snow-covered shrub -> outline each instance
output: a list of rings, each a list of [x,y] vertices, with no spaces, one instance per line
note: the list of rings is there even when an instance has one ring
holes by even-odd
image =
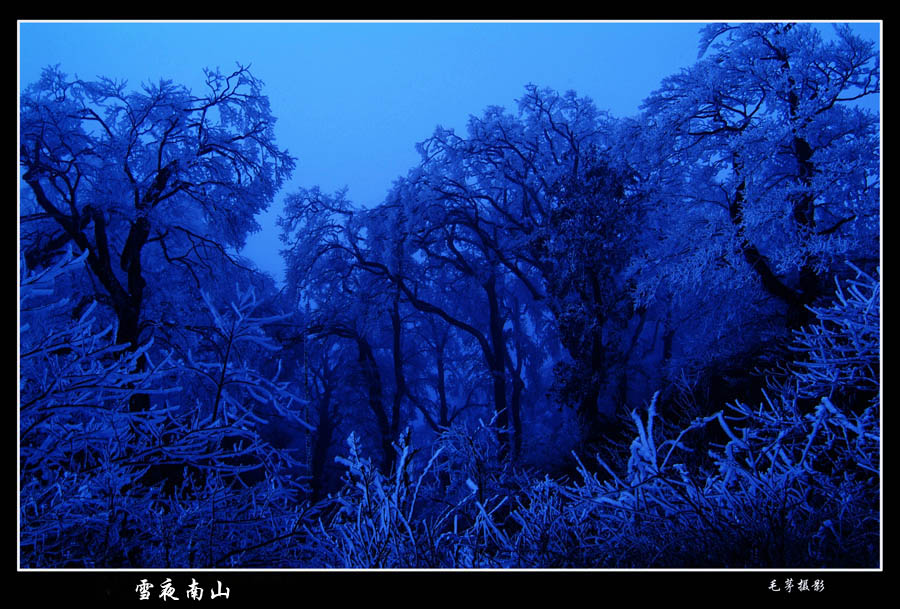
[[[20,540],[23,566],[95,566],[97,562],[124,561],[130,549],[121,544],[122,530],[130,519],[122,504],[142,503],[145,510],[153,498],[130,487],[145,469],[133,463],[139,459],[140,449],[131,444],[135,428],[149,425],[163,413],[130,413],[127,408],[128,398],[136,391],[146,392],[154,370],[135,372],[143,350],[131,352],[113,342],[114,327],[95,327],[92,306],[72,320],[67,299],[55,295],[55,281],[82,264],[86,254],[76,257],[70,252],[44,271],[24,275],[20,283],[20,457]]]
[[[514,533],[507,530],[513,492],[501,490],[499,480],[503,477],[498,456],[499,446],[494,429],[481,423],[473,429],[463,427],[446,430],[434,445],[427,460],[409,445],[409,433],[402,435],[395,449],[398,454],[393,471],[387,476],[369,459],[362,457],[358,438],[353,433],[348,440],[349,456],[336,459],[347,468],[342,490],[328,501],[322,511],[329,516],[306,528],[308,545],[316,566],[355,568],[484,568],[515,566],[517,561],[511,539]]]
[[[188,366],[170,355],[151,352],[152,342],[134,351],[115,343],[115,328],[97,324],[93,305],[73,318],[68,301],[55,293],[61,278],[82,264],[86,254],[76,257],[70,253],[44,271],[23,274],[20,280],[20,399],[19,418],[20,564],[24,567],[158,567],[273,566],[290,562],[290,534],[302,515],[295,504],[296,488],[282,473],[290,459],[260,440],[248,413],[235,411],[227,421],[218,421],[198,409],[169,404],[167,398],[178,391],[177,381],[186,375]],[[130,399],[136,392],[153,396],[155,405],[147,410],[130,409]],[[258,382],[251,392],[261,397],[278,387]],[[259,481],[244,480],[251,468],[266,472]]]
[[[880,450],[878,383],[879,333],[879,281],[860,272],[845,294],[839,287],[834,305],[814,310],[818,322],[798,333],[795,347],[800,355],[793,368],[793,384],[782,380],[781,391],[754,408],[739,402],[709,416],[696,419],[674,439],[662,439],[654,425],[658,418],[655,398],[644,417],[632,412],[637,435],[631,445],[626,471],[603,481],[581,465],[583,482],[563,489],[583,525],[581,541],[592,546],[588,553],[595,566],[754,567],[873,567],[878,565]],[[716,425],[725,440],[716,446],[692,446],[686,440],[692,431]],[[710,449],[712,468],[689,471],[682,451]],[[851,407],[857,402],[847,397],[860,389],[873,395],[865,408]],[[806,413],[798,405],[798,396],[818,398],[816,406]]]
[[[410,474],[411,449],[406,433],[395,447],[398,453],[394,468],[390,475],[383,474],[375,464],[360,454],[359,438],[352,433],[348,439],[349,456],[336,459],[347,467],[342,490],[331,501],[327,510],[331,515],[306,528],[308,543],[314,550],[316,566],[351,568],[392,568],[425,566],[428,557],[421,554],[420,538],[428,536],[428,523],[420,519],[416,510],[419,490],[439,451],[435,453],[422,472],[414,479]]]
[[[490,495],[498,492],[508,471],[503,459],[502,446],[495,427],[495,418],[487,422],[480,419],[473,423],[461,423],[453,426],[441,433],[434,444],[441,450],[436,471],[442,473],[443,496],[446,502],[453,502],[469,494],[472,484],[478,488],[476,498],[483,502]]]
[[[510,566],[520,568],[547,568],[583,566],[588,559],[585,554],[592,524],[582,518],[577,510],[573,509],[564,485],[546,476],[542,479],[534,480],[513,497],[515,507],[509,517],[514,524],[515,532],[506,543],[508,552],[515,558]]]
[[[798,397],[817,399],[827,397],[835,401],[844,400],[844,408],[863,410],[877,403],[880,386],[879,374],[880,370],[880,282],[852,265],[857,275],[855,279],[845,281],[843,287],[837,281],[835,299],[831,306],[811,309],[819,321],[797,332],[794,349],[799,355],[791,368],[796,380]],[[855,404],[854,393],[867,394],[867,403]]]
[[[790,509],[784,530],[796,532],[797,542],[803,541],[807,564],[829,566],[877,566],[880,522],[880,281],[855,268],[856,278],[837,285],[835,300],[830,306],[811,309],[818,321],[796,333],[794,349],[799,355],[789,367],[792,376],[779,382],[779,394],[754,410],[740,402],[732,407],[735,419],[748,427],[742,444],[734,446],[734,458],[778,478]]]
[[[452,540],[452,552],[444,552],[446,566],[465,568],[471,567],[486,568],[516,566],[519,560],[512,542],[520,525],[512,517],[520,493],[531,485],[528,473],[505,457],[502,442],[497,433],[494,419],[454,425],[442,433],[435,443],[442,452],[435,465],[433,478],[437,485],[430,488],[428,505],[441,516],[435,522],[437,530]],[[446,527],[452,514],[452,533],[439,527],[440,522]]]

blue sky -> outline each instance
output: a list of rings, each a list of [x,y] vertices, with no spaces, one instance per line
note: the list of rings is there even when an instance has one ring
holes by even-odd
[[[204,67],[233,68],[237,62],[251,65],[251,71],[265,83],[275,117],[278,142],[299,159],[292,181],[281,191],[270,211],[258,219],[264,230],[250,238],[243,253],[279,279],[282,271],[274,222],[284,196],[300,186],[320,185],[327,192],[348,185],[350,199],[366,206],[380,203],[393,181],[416,163],[415,143],[429,136],[437,124],[463,131],[470,114],[480,114],[488,104],[512,108],[528,82],[562,91],[574,89],[617,117],[631,115],[664,77],[696,61],[700,22],[582,23],[536,22],[407,22],[403,23],[219,22],[24,22],[19,24],[20,88],[36,80],[45,66],[59,64],[64,72],[87,79],[99,76],[128,79],[132,85],[165,78],[199,89]],[[865,36],[878,41],[879,24],[857,24],[856,29]]]

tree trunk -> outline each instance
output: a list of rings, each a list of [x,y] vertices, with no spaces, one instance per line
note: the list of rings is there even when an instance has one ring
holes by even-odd
[[[331,445],[334,428],[330,415],[331,387],[326,384],[322,394],[319,399],[318,412],[318,421],[311,458],[310,471],[312,494],[312,500],[316,501],[324,496],[324,473],[328,450]]]
[[[498,296],[496,290],[496,277],[492,274],[488,280],[483,284],[488,300],[489,312],[489,331],[492,355],[489,359],[490,371],[492,376],[494,400],[496,417],[496,431],[500,449],[501,459],[507,456],[513,443],[509,433],[509,414],[506,397],[506,380],[504,355],[506,351],[503,333],[504,320],[500,313]]]
[[[384,409],[383,400],[383,388],[380,373],[371,347],[364,337],[357,334],[355,338],[358,348],[358,361],[367,385],[369,407],[375,417],[379,431],[383,456],[382,463],[382,470],[386,475],[391,471],[394,461],[393,438],[391,431],[391,424]]]
[[[786,285],[774,272],[768,260],[750,240],[746,235],[743,212],[745,203],[746,182],[742,180],[735,190],[732,200],[729,205],[729,216],[733,225],[736,229],[742,255],[752,269],[758,276],[765,291],[788,306],[786,324],[788,328],[795,329],[807,324],[811,314],[805,307],[816,297],[816,290],[812,287],[819,282],[808,262],[801,271],[801,288],[799,292]],[[743,166],[736,153],[732,164],[736,173],[740,177]],[[805,286],[809,293],[803,290]]]
[[[402,400],[407,390],[403,368],[402,345],[402,327],[400,315],[400,292],[398,288],[395,293],[390,314],[392,327],[392,353],[395,388],[391,413],[390,432],[392,438],[399,438]]]

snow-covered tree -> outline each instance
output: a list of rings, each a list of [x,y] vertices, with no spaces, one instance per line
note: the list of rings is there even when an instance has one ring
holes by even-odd
[[[232,251],[242,246],[247,235],[258,227],[253,216],[267,207],[295,164],[292,157],[274,143],[274,120],[260,81],[241,65],[233,72],[206,71],[206,90],[198,94],[170,81],[147,84],[136,90],[104,77],[94,82],[69,78],[55,67],[45,70],[40,80],[23,91],[20,109],[20,161],[23,171],[23,220],[28,220],[23,246],[26,264],[33,269],[52,261],[66,243],[87,254],[86,264],[92,281],[89,295],[109,307],[118,321],[116,341],[133,351],[141,347],[148,321],[147,307],[157,289],[175,270],[193,278],[195,289],[220,259],[233,260]]]
[[[847,26],[837,26],[835,39],[826,42],[813,24],[746,23],[737,25],[713,24],[702,31],[701,57],[697,63],[670,77],[643,104],[643,113],[621,141],[635,146],[628,154],[642,169],[658,206],[659,239],[650,242],[638,270],[638,296],[645,300],[657,297],[660,283],[671,292],[701,293],[712,299],[721,285],[732,291],[742,290],[744,302],[765,296],[784,308],[788,325],[794,329],[810,320],[806,307],[825,294],[831,278],[848,258],[870,267],[877,260],[879,221],[879,117],[854,102],[879,92],[878,54],[873,44],[854,36]]]

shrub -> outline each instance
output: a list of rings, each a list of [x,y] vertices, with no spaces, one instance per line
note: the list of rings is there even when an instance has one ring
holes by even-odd
[[[638,434],[631,445],[627,469],[621,477],[609,471],[613,479],[601,482],[581,465],[583,483],[565,489],[574,510],[582,509],[582,519],[593,520],[592,555],[607,566],[736,567],[873,567],[878,565],[879,481],[879,281],[859,271],[844,293],[839,284],[834,304],[813,310],[818,321],[797,333],[795,348],[799,358],[789,367],[793,377],[776,385],[777,393],[755,408],[739,402],[718,413],[695,420],[673,439],[660,439],[653,426],[658,416],[653,398],[644,420],[635,412],[631,414]],[[716,423],[728,441],[711,449],[712,467],[691,472],[678,455],[705,447],[685,444],[690,431]],[[798,398],[817,398],[815,407],[804,412],[798,405]],[[870,397],[860,408],[859,392]]]
[[[97,325],[94,304],[68,324],[52,317],[57,313],[70,318],[68,301],[55,294],[59,279],[82,264],[86,254],[76,257],[69,253],[43,272],[23,274],[20,284],[20,384],[19,433],[20,563],[22,567],[155,567],[274,566],[293,563],[291,538],[304,513],[296,501],[296,485],[284,474],[291,463],[287,456],[264,443],[248,422],[250,411],[237,409],[237,394],[230,395],[231,417],[223,424],[195,409],[160,403],[147,410],[130,410],[129,399],[137,392],[156,396],[158,401],[179,390],[175,382],[187,374],[185,362],[164,354],[156,359],[150,357],[152,342],[135,351],[114,343],[115,328]],[[276,386],[258,382],[252,389],[257,396],[275,392]],[[243,481],[250,469],[261,469],[265,474],[256,482]]]

